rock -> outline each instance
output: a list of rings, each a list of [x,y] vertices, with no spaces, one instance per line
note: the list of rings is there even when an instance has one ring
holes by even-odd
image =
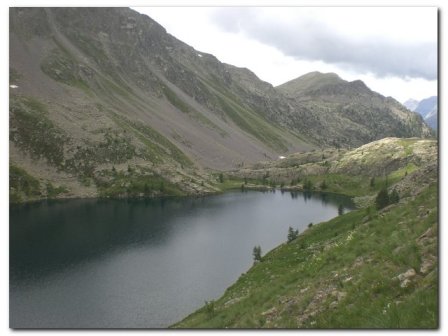
[[[395,255],[399,253],[403,248],[403,246],[399,246],[393,250],[392,253],[393,254]]]
[[[277,313],[277,309],[274,307],[272,307],[272,308],[266,311],[261,313],[262,316],[272,317],[273,316]]]
[[[411,282],[411,280],[407,279],[405,279],[405,280],[401,282],[400,287],[403,288],[407,288]]]
[[[232,305],[242,300],[244,298],[242,297],[237,297],[239,298],[235,298],[231,299],[224,303],[224,306],[227,307]]]
[[[397,278],[399,281],[403,281],[413,277],[416,275],[416,271],[412,268],[410,269],[409,269],[405,272],[401,274],[398,275]]]
[[[430,256],[432,257],[424,259],[420,268],[420,272],[421,274],[425,274],[429,272],[429,270],[433,267],[435,262],[434,257]]]
[[[340,301],[344,299],[346,297],[347,293],[345,292],[339,292],[337,297],[338,299],[338,301]]]
[[[352,267],[353,268],[355,268],[363,265],[364,263],[364,258],[361,256],[357,258],[356,259],[353,264]]]
[[[330,303],[329,308],[331,309],[335,309],[337,307],[338,303],[337,301],[334,301]]]
[[[308,291],[309,289],[309,287],[307,287],[300,290],[301,295],[302,294]]]
[[[339,301],[346,297],[346,293],[344,292],[339,291],[335,290],[334,289],[331,293],[332,296],[336,298],[337,298],[338,302]]]
[[[434,231],[433,233],[432,227],[427,230],[415,240],[419,244],[423,245],[427,242],[431,240],[434,236]]]

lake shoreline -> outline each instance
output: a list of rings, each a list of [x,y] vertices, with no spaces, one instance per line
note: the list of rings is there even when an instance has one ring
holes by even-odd
[[[167,327],[201,306],[205,300],[218,297],[234,282],[251,267],[253,262],[251,252],[254,245],[261,245],[264,253],[276,248],[286,241],[289,226],[293,226],[304,232],[310,222],[317,223],[337,216],[338,206],[341,202],[348,206],[352,203],[349,198],[342,196],[323,196],[318,193],[293,195],[293,193],[246,191],[233,190],[208,197],[168,197],[156,199],[103,199],[51,200],[12,208],[10,212],[10,277],[11,326],[20,328],[24,327],[81,326],[91,328],[113,328],[133,324],[136,328]],[[74,320],[73,311],[91,312],[81,319]],[[116,314],[123,315],[122,322],[113,318]],[[132,307],[140,307],[137,315]],[[44,292],[46,300],[40,300]],[[91,320],[94,315],[98,320]],[[138,321],[132,322],[138,316]]]

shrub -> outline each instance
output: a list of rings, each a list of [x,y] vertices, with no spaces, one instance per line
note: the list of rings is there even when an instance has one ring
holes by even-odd
[[[209,301],[205,301],[205,310],[209,318],[214,316],[215,312],[215,305],[213,300]]]
[[[327,189],[327,185],[325,180],[323,180],[321,184],[320,188],[323,190]]]
[[[389,196],[386,188],[382,188],[377,195],[376,199],[375,200],[375,204],[378,210],[383,208],[387,206],[389,203]]]
[[[255,262],[257,262],[261,261],[261,247],[258,245],[253,248],[253,257]]]
[[[398,203],[399,201],[399,195],[395,188],[389,196],[389,203],[391,204]]]
[[[290,226],[288,230],[287,241],[288,243],[292,242],[294,240],[298,237],[299,231],[298,229],[295,230],[291,227]]]

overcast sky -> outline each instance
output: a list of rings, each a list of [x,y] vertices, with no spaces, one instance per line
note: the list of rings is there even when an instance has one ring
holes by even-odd
[[[350,80],[361,79],[372,89],[403,102],[409,98],[420,99],[437,94],[437,9],[433,7],[342,7],[336,8],[318,7],[137,7],[136,10],[151,17],[165,27],[169,33],[200,51],[214,54],[220,61],[252,70],[260,78],[274,85],[278,85],[312,71],[337,72],[343,79]]]

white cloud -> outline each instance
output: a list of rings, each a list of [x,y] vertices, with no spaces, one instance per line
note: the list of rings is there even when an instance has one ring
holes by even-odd
[[[434,46],[437,36],[437,12],[435,8],[389,7],[359,8],[289,8],[283,7],[253,8],[175,7],[158,7],[146,8],[140,7],[135,9],[150,16],[164,26],[168,32],[200,51],[213,54],[221,61],[241,67],[247,67],[264,80],[277,85],[312,71],[335,72],[345,79],[350,80],[361,79],[372,89],[386,96],[392,96],[401,102],[409,98],[420,99],[437,94],[437,81],[417,78],[416,73],[425,71],[417,68],[427,68],[426,77],[434,77],[435,73],[433,56],[433,65],[428,67],[429,62],[413,52],[410,48],[418,44],[422,45],[427,44]],[[309,53],[306,49],[311,43],[314,47],[313,51],[319,57],[319,51],[332,49],[327,47],[323,49],[314,41],[306,42],[314,32],[326,37],[319,29],[339,38],[338,42],[349,41],[339,53],[348,56],[347,62],[336,62],[320,57],[300,59],[279,47],[281,34],[269,32],[268,27],[272,32],[278,25],[287,37],[283,43],[284,49],[295,45],[294,38],[304,40],[302,49]],[[366,50],[368,39],[381,42],[377,48],[386,46],[390,52],[387,57],[380,51],[373,57],[365,50],[361,53],[355,53],[354,46],[361,46]],[[218,19],[223,12],[234,13],[220,24]],[[407,58],[408,66],[402,66],[406,63],[397,57],[397,53]],[[378,66],[385,71],[369,67],[369,62]],[[301,26],[301,32],[296,31]]]

